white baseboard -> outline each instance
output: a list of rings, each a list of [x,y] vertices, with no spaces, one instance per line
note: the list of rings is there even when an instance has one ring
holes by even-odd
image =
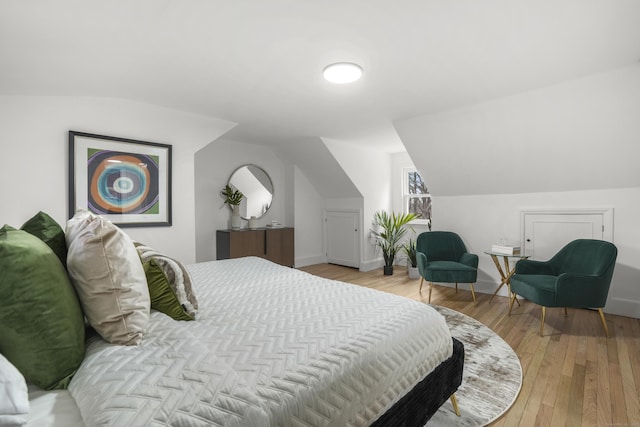
[[[640,301],[617,298],[609,298],[606,305],[603,309],[604,313],[640,319]],[[493,294],[498,286],[498,283],[492,283],[488,281],[478,281],[474,286],[475,293]],[[497,294],[496,296],[500,296],[507,297],[507,287],[503,286]],[[449,286],[454,287],[454,284],[441,284],[444,286]]]
[[[319,255],[314,256],[298,257],[295,260],[295,268],[299,268],[311,265],[326,263],[327,262],[326,257]]]
[[[629,317],[633,318],[640,319],[640,301],[617,298],[609,298],[607,304],[603,310],[605,313]]]
[[[384,267],[384,260],[381,258],[378,259],[372,261],[362,262],[361,262],[359,270],[364,272],[373,270]]]
[[[491,281],[486,281],[482,280],[475,283],[474,288],[476,292],[492,295],[496,290],[499,285],[499,283]],[[499,292],[495,295],[498,296],[508,297],[508,290],[506,285],[503,285]]]
[[[295,260],[295,267],[299,268],[311,265],[327,263],[327,258],[320,255],[315,256],[297,257]],[[364,272],[382,268],[384,264],[384,260],[382,258],[371,261],[365,262],[360,264],[359,270]]]

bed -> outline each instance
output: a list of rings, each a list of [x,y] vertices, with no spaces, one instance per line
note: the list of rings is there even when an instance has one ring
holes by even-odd
[[[199,303],[195,321],[178,321],[153,309],[144,336],[136,345],[111,344],[96,333],[88,333],[82,361],[65,390],[45,391],[29,385],[30,410],[27,425],[32,426],[294,426],[422,426],[456,390],[461,383],[464,354],[462,343],[452,337],[443,317],[429,306],[412,300],[357,286],[321,278],[255,257],[192,264],[186,267]]]
[[[451,395],[459,383],[461,353],[453,355],[453,341],[441,316],[428,306],[410,300],[355,286],[323,279],[258,258],[254,257],[189,265],[200,305],[196,322],[178,322],[159,312],[153,312],[147,334],[139,346],[121,346],[110,344],[95,335],[89,338],[84,362],[69,386],[69,396],[76,402],[85,425],[243,425],[250,426],[291,425],[370,425],[379,420],[379,425],[422,425],[431,414],[418,411],[429,393],[439,396],[438,406]],[[423,384],[408,401],[394,409],[396,404],[441,365],[446,366],[446,375]],[[400,423],[404,412],[417,419],[417,424]],[[37,426],[45,421],[40,413]],[[59,397],[60,402],[69,402],[65,397]]]

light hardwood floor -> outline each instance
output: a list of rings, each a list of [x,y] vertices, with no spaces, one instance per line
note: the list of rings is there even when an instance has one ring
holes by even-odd
[[[539,335],[541,310],[537,305],[523,300],[521,307],[515,306],[512,315],[508,316],[508,298],[496,296],[490,304],[490,295],[476,292],[477,303],[473,302],[468,285],[460,284],[458,293],[452,288],[435,285],[431,303],[450,308],[471,316],[489,327],[502,337],[517,353],[523,367],[523,382],[521,391],[513,406],[490,426],[640,426],[640,320],[614,315],[605,315],[611,338],[606,338],[597,311],[569,309],[565,318],[563,309],[547,309],[544,338]],[[394,276],[383,276],[381,269],[363,273],[353,268],[325,264],[300,268],[312,274],[376,289],[427,303],[428,283],[424,284],[422,294],[418,292],[420,281],[409,279],[404,268],[397,266]]]

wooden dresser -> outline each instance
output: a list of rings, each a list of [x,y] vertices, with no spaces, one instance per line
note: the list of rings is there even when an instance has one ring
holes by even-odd
[[[294,229],[289,227],[282,228],[260,228],[253,230],[246,229],[234,230],[217,230],[216,235],[216,256],[217,260],[242,257],[247,256],[257,256],[285,266],[294,267]]]

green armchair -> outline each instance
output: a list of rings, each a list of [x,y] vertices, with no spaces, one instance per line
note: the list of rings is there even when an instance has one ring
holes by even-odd
[[[469,283],[474,303],[476,299],[473,284],[477,279],[478,255],[468,253],[462,240],[456,233],[444,231],[423,232],[418,236],[416,246],[418,270],[421,276],[420,293],[425,279],[429,282],[429,295],[428,300],[430,304],[433,282],[456,283],[456,292],[458,283]]]
[[[515,273],[511,278],[511,290],[514,295],[520,295],[526,299],[542,306],[540,332],[543,336],[546,307],[564,307],[566,312],[566,307],[579,308],[597,308],[607,337],[608,330],[602,309],[605,306],[617,256],[617,248],[612,243],[600,240],[578,239],[569,243],[564,247],[548,261],[521,260],[516,264]]]

